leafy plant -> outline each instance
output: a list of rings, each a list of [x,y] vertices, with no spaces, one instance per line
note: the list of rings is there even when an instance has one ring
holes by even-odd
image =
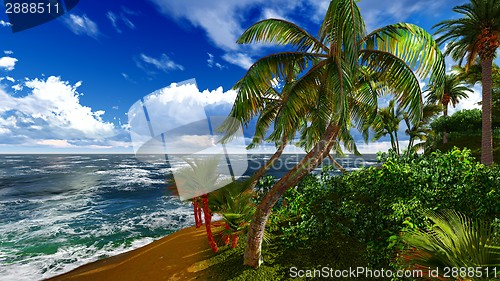
[[[267,112],[266,102],[270,99],[268,88],[274,82],[285,83],[299,77],[289,90],[282,91],[282,105],[276,115],[272,136],[292,136],[300,127],[300,139],[305,141],[308,154],[277,182],[260,202],[249,230],[244,264],[254,267],[261,265],[261,245],[266,223],[275,204],[287,189],[292,188],[319,165],[331,150],[336,150],[344,137],[352,147],[355,143],[348,133],[354,125],[362,130],[370,120],[377,105],[378,97],[387,92],[393,93],[402,108],[406,108],[411,120],[420,120],[422,108],[421,90],[416,76],[440,82],[444,75],[444,59],[432,36],[416,25],[403,23],[386,26],[366,35],[364,22],[355,0],[339,0],[330,2],[317,36],[312,35],[293,23],[279,19],[269,19],[258,22],[247,29],[236,42],[241,44],[258,43],[276,44],[289,47],[286,51],[268,55],[256,61],[234,88],[239,91],[229,117],[240,122],[225,122],[220,129],[231,136],[241,124],[247,124],[254,117]]]
[[[397,239],[401,232],[409,228],[423,227],[427,221],[422,212],[428,210],[454,209],[474,219],[482,218],[488,221],[500,220],[500,193],[498,189],[500,182],[500,169],[496,167],[490,168],[480,164],[471,157],[469,150],[454,149],[449,152],[435,152],[428,155],[420,156],[414,154],[398,157],[394,151],[380,156],[381,165],[350,172],[348,175],[336,176],[331,173],[333,167],[325,168],[320,175],[310,175],[298,185],[285,193],[281,206],[271,214],[269,229],[283,240],[285,245],[292,247],[308,247],[316,241],[332,242],[349,237],[365,247],[363,254],[373,268],[395,268],[395,251],[401,249],[401,242]]]
[[[225,229],[222,234],[224,244],[227,245],[232,239],[231,247],[234,248],[237,246],[239,235],[246,232],[248,226],[255,211],[255,206],[252,201],[255,196],[255,192],[251,189],[249,189],[250,185],[246,182],[235,181],[215,191],[208,194],[211,210],[215,213],[221,214],[224,222],[225,222]]]
[[[408,269],[421,270],[429,278],[433,279],[492,280],[500,268],[500,244],[495,244],[493,237],[493,230],[490,223],[478,219],[474,220],[470,219],[458,212],[450,210],[445,210],[438,212],[429,211],[425,212],[426,217],[433,223],[429,229],[408,230],[401,238],[409,247],[401,256]],[[430,274],[430,270],[435,270],[437,277]]]

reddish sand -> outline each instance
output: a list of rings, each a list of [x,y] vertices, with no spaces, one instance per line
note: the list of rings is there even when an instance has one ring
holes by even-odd
[[[143,280],[147,281],[162,280],[205,280],[203,271],[207,268],[207,260],[215,255],[210,249],[206,236],[205,227],[203,226],[197,229],[194,227],[186,228],[138,249],[112,257],[97,261],[80,267],[67,273],[52,278],[47,280],[54,280],[111,281],[115,280],[124,281],[130,280],[137,281]]]

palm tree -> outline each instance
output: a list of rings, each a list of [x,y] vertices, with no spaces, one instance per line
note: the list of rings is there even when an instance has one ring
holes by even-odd
[[[375,132],[373,139],[373,141],[379,140],[382,136],[383,137],[389,134],[392,148],[399,156],[400,154],[399,139],[398,135],[399,125],[403,118],[403,112],[401,108],[395,105],[396,101],[392,98],[386,108],[379,109],[376,117],[371,126]]]
[[[450,279],[443,276],[447,269],[473,269],[473,272],[463,270],[455,273],[461,274],[457,280],[487,280],[496,279],[497,276],[493,276],[500,264],[500,246],[494,242],[494,234],[489,223],[478,221],[473,221],[461,214],[454,211],[447,210],[440,212],[428,212],[427,217],[432,221],[433,225],[430,230],[411,230],[403,235],[402,240],[410,247],[401,254],[401,261],[403,261],[409,269],[420,270],[425,273],[430,273],[430,270],[435,270],[440,276],[423,276],[439,280],[443,280]],[[490,273],[488,277],[486,273]]]
[[[468,98],[468,93],[472,92],[472,90],[466,87],[459,78],[457,74],[447,74],[445,77],[444,84],[437,87],[430,85],[426,90],[427,94],[426,96],[427,102],[433,104],[440,103],[443,107],[443,116],[448,117],[448,107],[450,103],[454,108],[458,104],[460,99]],[[446,144],[448,140],[447,139],[447,133],[445,127],[443,134],[443,143]]]
[[[269,142],[274,142],[277,149],[267,162],[255,172],[247,183],[249,184],[248,188],[254,188],[259,181],[281,156],[290,139],[293,139],[297,132],[303,129],[301,140],[296,144],[306,150],[310,149],[314,142],[315,137],[319,138],[321,134],[308,134],[307,125],[311,120],[307,120],[308,116],[301,116],[301,120],[296,123],[300,124],[293,131],[287,132],[289,135],[284,135],[285,132],[279,127],[280,120],[288,118],[283,110],[289,94],[300,73],[300,68],[296,66],[291,66],[285,77],[286,81],[279,81],[276,79],[270,83],[266,83],[260,86],[259,100],[253,101],[250,107],[255,107],[259,108],[258,117],[252,142],[246,147],[251,150],[259,145],[264,141]],[[232,138],[234,134],[239,128],[240,125],[246,126],[258,112],[249,112],[244,115],[241,114],[241,107],[236,102],[229,115],[230,117],[226,121],[218,130],[227,132],[221,141],[224,142]],[[358,153],[349,131],[344,131],[341,138],[347,148],[356,153]],[[332,162],[341,172],[346,173],[345,169],[329,155]],[[235,84],[234,89],[240,89],[246,80],[242,79]],[[275,126],[271,134],[266,137],[273,122]],[[336,153],[342,155],[341,147],[337,147]]]
[[[431,77],[431,81],[438,83],[444,75],[444,61],[437,45],[430,34],[421,28],[411,24],[401,23],[384,27],[366,35],[364,23],[355,0],[331,1],[317,37],[312,36],[305,30],[290,22],[276,19],[263,20],[249,27],[237,41],[241,44],[260,42],[291,46],[293,50],[269,55],[260,59],[252,65],[238,84],[238,93],[233,110],[238,118],[233,118],[244,123],[260,113],[264,108],[263,102],[265,90],[273,81],[286,81],[294,67],[299,69],[300,76],[283,98],[282,105],[275,119],[273,134],[277,136],[291,136],[299,129],[304,141],[310,144],[310,149],[303,159],[274,185],[259,203],[248,231],[244,264],[257,268],[261,261],[261,247],[266,223],[273,207],[284,192],[295,185],[312,170],[318,166],[329,153],[339,145],[338,137],[348,138],[347,132],[354,126],[361,128],[377,108],[377,98],[388,90],[394,93],[400,106],[406,109],[411,119],[416,122],[422,116],[422,96],[418,81],[413,68],[420,77]],[[230,124],[226,124],[225,130],[230,134]]]
[[[481,162],[486,165],[493,165],[493,159],[492,128],[491,111],[492,71],[493,60],[500,43],[499,39],[500,29],[500,2],[497,0],[471,0],[470,3],[454,7],[453,10],[463,16],[457,19],[442,21],[436,25],[438,37],[437,42],[441,44],[447,42],[445,54],[450,54],[454,60],[458,60],[461,66],[465,58],[466,59],[465,70],[472,66],[478,55],[480,60],[482,71],[482,133],[481,156]]]
[[[210,247],[214,252],[218,252],[218,247],[213,236],[211,222],[213,214],[213,210],[210,209],[209,197],[205,190],[214,190],[219,186],[223,186],[229,184],[231,181],[227,179],[221,179],[217,170],[220,158],[216,157],[200,158],[196,157],[193,160],[185,158],[184,161],[189,165],[176,171],[174,175],[176,188],[182,188],[182,193],[184,197],[192,199],[196,224],[196,228],[201,225],[201,209],[203,209],[207,237]]]
[[[408,155],[421,149],[425,151],[429,148],[425,145],[432,143],[432,138],[434,137],[432,129],[430,127],[430,123],[433,118],[442,110],[441,106],[433,104],[426,104],[423,108],[423,112],[421,120],[416,123],[412,123],[409,117],[405,112],[403,115],[403,120],[405,121],[407,128],[404,132],[410,137],[407,149],[407,155]],[[415,144],[416,139],[423,141],[419,143]],[[426,142],[429,140],[429,143]]]
[[[492,120],[493,126],[500,123],[500,67],[493,62],[492,73]],[[465,67],[458,66],[453,66],[452,70],[458,74],[459,79],[463,80],[467,85],[473,86],[478,83],[481,83],[482,79],[482,68],[480,63],[477,59],[476,62],[466,71]]]
[[[482,68],[480,63],[477,59],[474,64],[468,67],[468,69],[462,66],[458,65],[453,66],[452,69],[453,72],[457,73],[458,79],[471,86],[473,86],[478,83],[481,83],[482,79]],[[492,69],[492,88],[500,88],[500,67],[493,62]]]

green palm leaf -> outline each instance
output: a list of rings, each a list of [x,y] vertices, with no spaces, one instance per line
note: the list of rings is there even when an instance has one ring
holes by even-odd
[[[422,28],[416,25],[407,23],[397,23],[376,30],[365,37],[362,41],[368,50],[378,50],[388,52],[398,57],[407,63],[411,68],[416,70],[417,75],[423,78],[428,77],[432,72],[431,81],[439,81],[443,79],[445,74],[444,61],[444,57],[439,48],[438,44],[429,33]]]
[[[279,19],[267,19],[262,21],[261,21],[254,24],[250,27],[241,35],[237,41],[238,44],[259,43],[267,43],[281,45],[289,45],[295,47],[297,51],[328,52],[328,49],[319,41],[304,30],[293,23]]]
[[[395,95],[402,107],[406,109],[412,120],[417,121],[422,117],[422,95],[417,77],[415,75],[411,69],[403,60],[392,54],[376,50],[363,50],[361,53],[361,57],[364,64],[373,72],[377,74],[378,80],[383,81],[387,88],[389,90]]]
[[[438,268],[441,274],[445,273],[445,268],[474,268],[481,267],[483,278],[466,276],[462,279],[481,280],[485,280],[492,279],[486,277],[485,270],[489,270],[490,273],[500,269],[500,247],[494,244],[493,237],[493,230],[488,222],[480,221],[474,221],[457,212],[449,210],[439,212],[434,212],[430,211],[425,214],[433,223],[432,228],[428,230],[411,230],[402,236],[403,241],[411,248],[404,252],[402,256],[406,260],[408,268],[429,268],[434,269]]]

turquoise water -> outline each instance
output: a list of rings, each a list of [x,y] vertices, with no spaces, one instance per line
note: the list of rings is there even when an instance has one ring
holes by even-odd
[[[63,273],[87,263],[137,248],[187,226],[194,225],[191,205],[182,202],[172,194],[166,183],[170,175],[171,169],[164,160],[154,160],[147,163],[138,161],[133,155],[0,155],[0,280],[39,280]],[[271,174],[279,178],[300,160],[301,155],[284,155],[276,164]],[[270,155],[249,155],[247,175],[258,169]],[[351,169],[363,164],[371,165],[375,162],[350,161],[340,161],[346,168]],[[174,167],[179,163],[169,163]]]
[[[189,205],[181,202],[177,197],[172,196],[165,183],[169,169],[164,162],[152,163],[140,163],[131,155],[0,155],[0,280],[37,280],[47,278],[70,270],[86,263],[139,247],[179,229],[194,224]]]

